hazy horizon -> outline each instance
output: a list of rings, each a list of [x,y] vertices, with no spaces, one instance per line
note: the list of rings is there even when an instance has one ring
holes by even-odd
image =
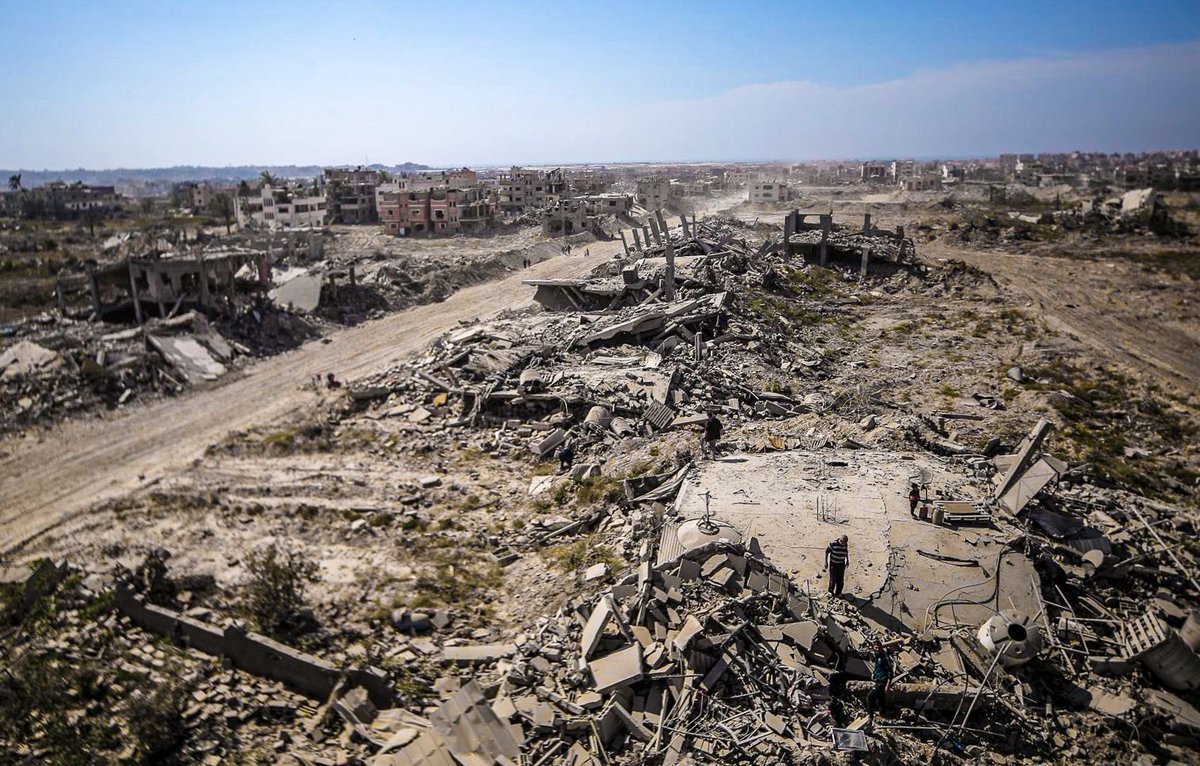
[[[0,24],[17,32],[0,78],[8,118],[0,127],[0,167],[31,170],[421,163],[434,167],[581,164],[805,161],[883,158],[955,158],[1072,151],[1137,152],[1200,146],[1200,5],[1173,3],[1097,7],[1077,1],[1048,4],[1022,2],[995,9],[866,3],[847,8],[780,2],[646,6],[621,0],[601,7],[534,2],[507,8],[469,2],[440,6],[369,2],[332,6],[314,2],[237,4],[219,0],[198,8],[137,2],[109,4],[11,2],[0,7]]]

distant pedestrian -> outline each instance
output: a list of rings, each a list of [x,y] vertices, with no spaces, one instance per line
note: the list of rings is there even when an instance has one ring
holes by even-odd
[[[342,383],[336,379],[334,373],[328,372],[326,378],[326,385],[328,389],[339,389],[342,387]]]
[[[876,712],[886,713],[887,703],[887,692],[894,676],[894,661],[890,653],[888,644],[875,641],[872,646],[875,653],[875,660],[872,675],[874,686],[866,701],[869,722],[873,722]]]
[[[570,441],[565,441],[558,452],[558,457],[560,464],[559,473],[565,473],[572,468],[575,455],[574,449]]]
[[[715,459],[717,455],[717,444],[721,437],[723,430],[723,425],[713,412],[708,412],[701,438],[700,449],[701,455],[707,454]]]
[[[590,255],[590,248],[585,248],[585,257],[591,256]]]
[[[921,494],[920,487],[916,482],[912,483],[909,495],[910,509],[910,515],[914,518],[918,517],[916,511],[921,499]]]
[[[825,564],[822,571],[828,570],[829,574],[828,590],[830,594],[837,596],[843,593],[845,572],[848,562],[848,536],[844,535],[829,543],[825,551]]]

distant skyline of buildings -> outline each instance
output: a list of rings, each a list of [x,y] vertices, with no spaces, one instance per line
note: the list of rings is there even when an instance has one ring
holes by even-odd
[[[277,177],[265,171],[255,181],[201,180],[172,183],[88,184],[55,180],[29,188],[22,174],[12,174],[0,195],[0,213],[35,218],[72,218],[117,215],[130,203],[168,198],[174,208],[248,227],[275,229],[313,229],[333,224],[378,226],[389,235],[446,235],[483,230],[493,223],[536,213],[548,234],[568,234],[594,226],[603,215],[627,215],[662,209],[680,212],[688,207],[687,199],[743,189],[749,203],[780,204],[795,199],[801,187],[868,185],[918,192],[940,192],[971,184],[989,186],[1012,184],[1039,188],[1066,187],[1094,194],[1149,187],[1159,190],[1200,191],[1200,149],[1141,153],[1072,152],[1006,154],[983,158],[926,160],[911,158],[764,163],[650,163],[590,164],[552,167],[456,168],[397,173],[361,166],[323,168],[316,177]]]

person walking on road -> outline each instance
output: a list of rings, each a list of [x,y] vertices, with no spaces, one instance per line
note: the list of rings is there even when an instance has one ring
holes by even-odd
[[[848,536],[843,535],[829,543],[825,551],[825,564],[822,571],[828,570],[829,574],[828,592],[836,597],[841,595],[844,587],[844,577],[848,559]]]

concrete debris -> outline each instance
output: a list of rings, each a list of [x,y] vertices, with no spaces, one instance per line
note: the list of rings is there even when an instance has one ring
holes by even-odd
[[[53,351],[44,348],[30,341],[21,341],[0,354],[0,375],[5,379],[35,374],[50,367],[59,361],[59,355]]]
[[[913,414],[878,391],[830,390],[825,352],[784,334],[746,306],[740,291],[748,285],[776,286],[796,255],[821,263],[850,259],[863,270],[906,268],[914,249],[902,231],[853,230],[792,212],[781,240],[752,241],[746,226],[723,220],[690,223],[681,236],[657,220],[631,257],[579,280],[531,280],[542,308],[453,329],[412,360],[353,384],[344,405],[356,418],[398,426],[405,437],[378,450],[418,449],[439,457],[448,450],[540,464],[528,487],[530,520],[502,516],[506,498],[471,496],[437,461],[396,481],[396,516],[406,532],[423,527],[434,505],[498,515],[486,531],[446,525],[439,540],[474,540],[487,562],[529,578],[550,576],[536,560],[540,548],[567,561],[555,610],[517,627],[471,621],[486,609],[385,605],[335,659],[310,655],[232,625],[221,629],[193,612],[160,607],[122,587],[115,608],[136,626],[211,657],[252,678],[271,678],[308,696],[315,731],[342,722],[346,746],[376,765],[809,763],[879,754],[879,762],[922,763],[972,759],[1012,763],[1078,756],[1071,748],[1097,720],[1122,719],[1142,743],[1191,744],[1200,733],[1200,611],[1193,523],[1175,509],[1133,494],[1104,494],[1043,449],[1053,425],[1042,419],[1011,452],[997,437],[980,450],[954,430],[1002,407],[999,393],[971,395],[931,413]],[[141,366],[194,383],[218,376],[243,352],[231,336],[188,315],[92,340],[109,348],[94,365],[107,375]],[[5,388],[90,360],[68,344],[42,347],[29,341],[0,355]],[[50,562],[11,608],[19,610],[54,590],[83,587]],[[302,273],[277,288],[274,300],[314,311],[323,291]],[[359,509],[339,507],[350,531],[364,538],[394,511],[354,519]],[[420,581],[432,590],[458,577],[454,560]],[[768,384],[764,372],[781,370],[810,390]],[[719,437],[696,444],[711,415],[724,423]],[[833,561],[830,542],[848,536],[848,563]],[[347,661],[384,654],[388,672]],[[514,499],[524,503],[525,473],[512,481]],[[907,440],[934,454],[888,449]],[[1005,379],[1020,383],[1028,373],[1014,364]],[[819,308],[795,321],[820,322]],[[144,361],[153,349],[163,366]]]
[[[295,316],[271,306],[250,305],[239,313],[211,318],[193,310],[161,318],[145,318],[143,324],[113,333],[111,326],[58,316],[39,323],[30,321],[17,328],[28,335],[0,352],[0,412],[0,432],[16,431],[36,423],[48,423],[103,407],[116,408],[134,399],[183,392],[188,386],[220,378],[230,367],[242,365],[248,358],[291,348],[315,334],[313,328]]]
[[[309,313],[316,310],[320,302],[321,292],[323,281],[320,275],[306,274],[296,274],[280,284],[269,292],[268,296],[281,308],[302,313]]]

